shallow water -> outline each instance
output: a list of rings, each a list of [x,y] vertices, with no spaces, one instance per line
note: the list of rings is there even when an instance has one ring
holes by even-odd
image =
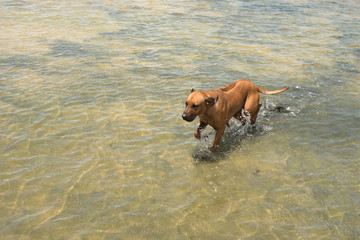
[[[0,235],[4,239],[360,239],[360,151],[359,147],[360,133],[359,88],[360,70],[360,3],[356,1],[309,1],[305,0],[235,1],[112,1],[108,0],[65,2],[64,1],[1,1],[0,77]],[[216,154],[208,152],[215,133],[209,126],[201,143],[192,136],[198,123],[187,123],[181,119],[185,100],[191,88],[205,90],[222,87],[239,78],[249,79],[262,89],[273,90],[289,86],[289,90],[281,94],[261,97],[263,105],[255,126],[244,126],[232,119]]]

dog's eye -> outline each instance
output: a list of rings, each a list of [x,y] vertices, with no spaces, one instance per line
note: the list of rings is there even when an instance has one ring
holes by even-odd
[[[193,103],[192,108],[196,108],[200,106],[195,104],[194,104]]]

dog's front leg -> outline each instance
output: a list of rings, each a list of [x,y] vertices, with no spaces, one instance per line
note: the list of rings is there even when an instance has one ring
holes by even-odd
[[[197,129],[194,134],[195,138],[200,139],[201,137],[201,131],[205,129],[208,124],[204,122],[203,123],[200,119],[199,125]]]
[[[210,150],[211,152],[215,152],[219,143],[220,143],[220,141],[223,135],[225,130],[225,126],[221,128],[216,130],[217,131],[213,145]]]

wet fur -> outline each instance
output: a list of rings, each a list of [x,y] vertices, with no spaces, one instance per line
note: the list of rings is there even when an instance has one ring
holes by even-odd
[[[244,111],[245,115],[250,116],[251,125],[255,123],[260,108],[262,104],[258,101],[260,97],[259,93],[270,94],[276,94],[287,90],[288,88],[272,91],[267,91],[257,87],[251,82],[247,80],[241,79],[230,84],[223,88],[206,91],[198,91],[192,90],[186,101],[186,108],[182,116],[183,119],[189,122],[193,121],[198,116],[200,120],[199,125],[194,134],[195,138],[201,139],[201,131],[208,125],[212,126],[217,131],[213,145],[210,150],[214,153],[224,133],[226,126],[228,126],[228,121],[233,117],[241,121],[244,126],[246,121],[241,112]]]

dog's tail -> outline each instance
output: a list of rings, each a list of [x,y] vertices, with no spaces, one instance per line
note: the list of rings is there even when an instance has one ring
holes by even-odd
[[[258,87],[257,86],[258,92],[265,94],[269,94],[268,95],[280,93],[285,91],[290,88],[288,87],[280,90],[268,91],[264,90]]]

